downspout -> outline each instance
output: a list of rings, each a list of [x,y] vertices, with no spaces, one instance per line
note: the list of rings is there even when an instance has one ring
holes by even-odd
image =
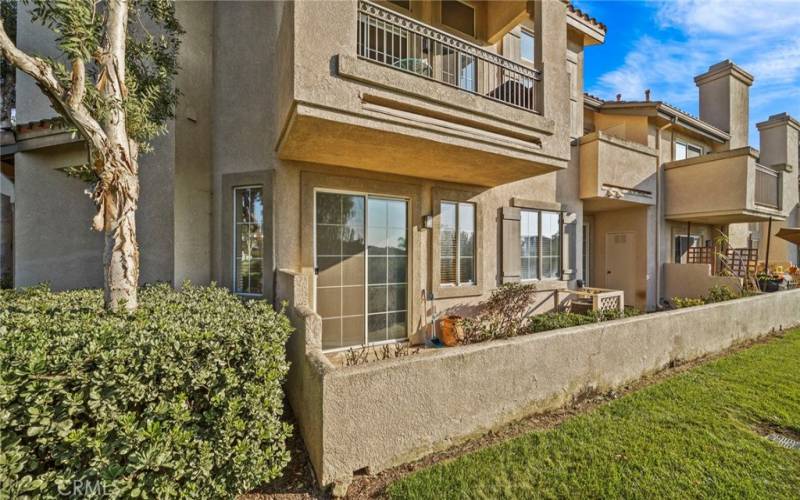
[[[655,239],[655,286],[656,310],[661,304],[661,274],[662,272],[660,264],[660,239],[663,214],[663,201],[661,184],[662,184],[661,178],[663,173],[661,166],[661,134],[677,123],[677,117],[672,117],[670,122],[659,128],[656,135],[656,221],[655,228],[656,232]]]

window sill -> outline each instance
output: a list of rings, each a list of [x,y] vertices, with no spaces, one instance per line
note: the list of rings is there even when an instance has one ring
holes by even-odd
[[[434,294],[435,299],[457,298],[466,297],[481,296],[483,293],[483,289],[480,285],[464,286],[440,286],[442,285],[436,287]]]
[[[564,290],[568,288],[568,280],[553,279],[543,280],[535,280],[522,280],[518,283],[525,285],[533,285],[536,289],[536,291],[543,291]]]

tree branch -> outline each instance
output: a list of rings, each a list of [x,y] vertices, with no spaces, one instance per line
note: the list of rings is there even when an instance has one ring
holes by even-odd
[[[74,59],[72,62],[71,86],[67,103],[73,109],[78,107],[82,103],[85,93],[85,78],[86,80],[84,60],[78,59]]]
[[[84,87],[78,100],[74,94],[69,96],[55,75],[53,69],[49,63],[40,58],[29,55],[17,48],[8,36],[4,28],[0,24],[0,52],[8,62],[35,80],[37,84],[51,102],[55,110],[76,127],[81,135],[87,140],[95,151],[104,151],[108,141],[105,133],[82,102]],[[80,78],[85,81],[85,70],[81,60],[79,70],[83,73]],[[73,83],[75,80],[75,66],[73,62]]]

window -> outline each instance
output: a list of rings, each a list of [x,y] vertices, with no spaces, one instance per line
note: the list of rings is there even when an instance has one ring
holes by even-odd
[[[697,157],[702,155],[703,151],[702,147],[694,144],[683,142],[679,142],[675,141],[675,160],[680,160]]]
[[[561,275],[561,250],[562,246],[561,223],[561,215],[557,212],[522,210],[520,214],[521,259],[520,279],[525,280],[543,279],[541,280],[559,279]]]
[[[262,188],[258,186],[234,187],[234,215],[235,221],[234,244],[234,280],[233,287],[235,293],[250,295],[260,295],[264,292],[262,287],[263,263],[263,211]]]
[[[674,263],[686,263],[688,259],[688,248],[700,246],[701,236],[693,234],[688,237],[685,235],[676,235],[674,238]]]
[[[475,37],[475,12],[473,7],[458,0],[443,0],[441,3],[441,18],[443,24],[471,36]]]
[[[520,55],[522,59],[530,62],[534,62],[534,37],[532,33],[522,28],[520,35]]]
[[[442,201],[440,209],[440,284],[453,286],[472,285],[476,283],[475,248],[475,205],[471,203]]]

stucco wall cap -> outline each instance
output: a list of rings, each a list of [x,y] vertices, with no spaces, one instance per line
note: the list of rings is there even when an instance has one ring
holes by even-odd
[[[722,77],[728,76],[732,76],[748,86],[752,85],[755,77],[728,59],[710,66],[706,73],[696,76],[694,80],[697,86],[700,86]]]
[[[713,153],[691,158],[665,163],[664,167],[667,169],[676,168],[699,164],[730,158],[734,158],[744,156],[749,156],[755,163],[759,156],[759,151],[749,146],[743,147],[727,151]]]
[[[800,122],[786,112],[771,115],[767,120],[757,123],[756,126],[760,131],[774,127],[786,125],[800,131]]]
[[[606,142],[617,146],[635,151],[644,154],[655,157],[657,157],[657,152],[655,149],[636,142],[610,135],[602,131],[596,131],[585,135],[580,138],[580,144],[582,145],[597,141]]]

